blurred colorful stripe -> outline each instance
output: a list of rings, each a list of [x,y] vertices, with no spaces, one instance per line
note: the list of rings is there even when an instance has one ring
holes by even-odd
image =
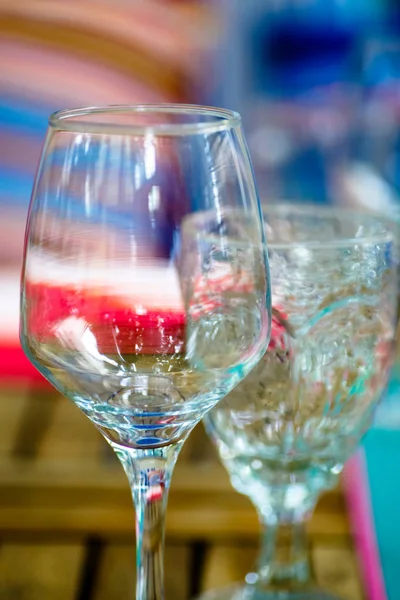
[[[0,203],[4,205],[27,204],[32,179],[46,127],[48,114],[58,108],[100,104],[121,104],[172,101],[188,101],[191,91],[191,80],[196,87],[203,49],[210,43],[210,28],[205,36],[204,21],[183,10],[184,1],[177,5],[153,0],[142,2],[103,2],[84,0],[70,0],[66,3],[55,0],[37,1],[22,4],[6,0],[0,0],[0,172],[1,181]]]
[[[125,2],[118,1],[72,0],[63,3],[58,0],[31,0],[27,3],[20,3],[9,0],[0,0],[0,12],[8,22],[8,27],[12,29],[12,19],[22,18],[31,22],[50,22],[54,28],[70,28],[95,34],[104,40],[111,39],[150,56],[159,63],[191,72],[193,72],[198,55],[209,46],[213,32],[210,26],[212,22],[210,18],[201,18],[207,16],[206,10],[193,15],[192,11],[181,10],[187,2],[172,3],[153,0]]]
[[[32,0],[20,3],[13,0],[0,0],[0,287],[2,306],[0,318],[0,348],[18,347],[18,314],[19,294],[18,275],[21,260],[25,219],[35,172],[44,138],[49,113],[62,108],[101,104],[126,104],[160,102],[188,102],[199,99],[199,94],[206,82],[203,57],[213,42],[213,16],[198,2],[170,2],[158,0],[134,1],[112,0]],[[11,368],[1,359],[0,376]],[[13,374],[19,376],[27,366],[23,361]]]

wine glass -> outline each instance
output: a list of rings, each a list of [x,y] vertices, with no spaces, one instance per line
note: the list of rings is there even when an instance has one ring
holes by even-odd
[[[220,403],[204,419],[207,431],[216,445],[235,489],[250,498],[258,512],[262,533],[257,572],[248,574],[243,585],[206,593],[203,600],[333,599],[316,588],[309,569],[305,525],[321,492],[334,486],[345,462],[369,427],[375,407],[385,387],[394,356],[398,281],[396,237],[385,218],[326,207],[287,205],[265,209],[264,216],[266,225],[271,279],[272,311],[272,330],[269,348],[255,369]]]
[[[28,357],[47,379],[85,413],[115,450],[128,476],[136,509],[137,569],[136,600],[162,600],[164,521],[171,474],[180,449],[195,424],[252,369],[265,352],[270,331],[270,302],[267,258],[262,217],[239,114],[226,110],[186,105],[107,106],[58,112],[51,116],[33,192],[27,223],[21,294],[21,342]]]

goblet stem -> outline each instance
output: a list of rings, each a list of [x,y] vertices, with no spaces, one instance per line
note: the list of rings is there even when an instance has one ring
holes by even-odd
[[[164,545],[165,519],[168,495],[172,473],[180,450],[184,442],[182,440],[176,443],[153,449],[141,449],[125,448],[112,444],[124,468],[129,480],[136,512],[136,600],[164,600]]]
[[[279,590],[292,591],[299,590],[312,584],[308,555],[308,547],[305,521],[283,523],[271,521],[267,523],[262,520],[261,550],[258,561],[258,571],[252,579],[258,588],[265,588],[269,590]],[[252,584],[251,577],[247,576],[248,582]]]

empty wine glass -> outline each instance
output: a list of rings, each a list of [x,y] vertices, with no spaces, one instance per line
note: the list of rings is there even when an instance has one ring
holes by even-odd
[[[313,206],[282,206],[265,209],[271,279],[272,309],[272,329],[270,345],[264,357],[247,378],[205,417],[206,428],[217,447],[235,489],[249,497],[257,509],[262,529],[258,571],[248,574],[244,585],[205,594],[204,600],[333,599],[315,587],[309,567],[305,523],[310,516],[320,493],[335,484],[344,464],[368,428],[376,405],[385,387],[394,356],[398,280],[396,238],[386,220],[366,214]]]
[[[47,379],[88,416],[115,450],[129,478],[136,510],[137,556],[137,600],[162,600],[164,519],[172,470],[184,440],[203,415],[241,380],[264,354],[269,337],[270,313],[268,270],[261,211],[238,114],[220,109],[178,105],[145,106],[92,108],[64,111],[52,115],[36,179],[27,224],[21,298],[21,342],[28,357]]]

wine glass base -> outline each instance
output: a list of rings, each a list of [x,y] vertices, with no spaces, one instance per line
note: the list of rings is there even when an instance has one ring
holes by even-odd
[[[224,588],[215,589],[205,593],[195,600],[342,600],[344,599],[330,594],[316,588],[310,590],[294,592],[276,591],[261,590],[249,585],[237,585]]]

